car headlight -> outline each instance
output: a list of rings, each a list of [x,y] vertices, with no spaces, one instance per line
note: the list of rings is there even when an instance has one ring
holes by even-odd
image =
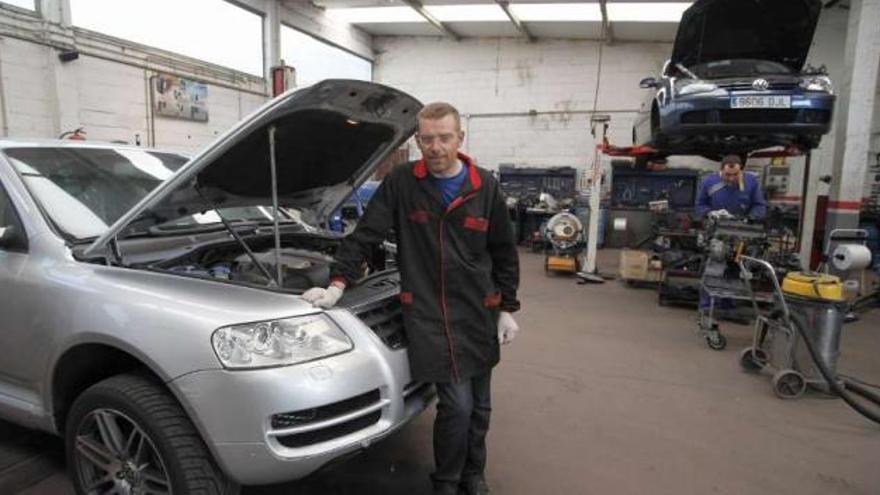
[[[325,315],[318,314],[308,316],[266,321],[223,327],[214,332],[211,339],[214,350],[223,365],[228,368],[244,369],[286,366],[319,359],[346,352],[352,349],[353,345],[348,336]]]
[[[678,95],[688,95],[693,94],[710,92],[714,91],[718,88],[716,84],[699,81],[694,81],[696,82],[687,83],[678,88]]]
[[[831,80],[825,76],[817,76],[804,79],[800,82],[801,87],[808,91],[824,92],[826,93],[833,94],[833,86]]]

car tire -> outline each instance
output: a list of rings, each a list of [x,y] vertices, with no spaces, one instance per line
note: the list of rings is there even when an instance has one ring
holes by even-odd
[[[68,415],[65,430],[66,456],[71,479],[78,494],[117,492],[127,493],[124,488],[141,487],[178,494],[233,495],[240,491],[239,486],[227,478],[217,465],[200,435],[182,408],[165,388],[147,377],[131,374],[123,374],[106,379],[90,387],[76,399]]]

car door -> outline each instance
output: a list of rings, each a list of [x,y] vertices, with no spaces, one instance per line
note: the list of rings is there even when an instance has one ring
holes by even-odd
[[[32,418],[31,414],[40,402],[37,390],[36,364],[43,352],[35,352],[35,346],[49,347],[50,342],[37,342],[38,338],[29,331],[29,314],[36,311],[33,298],[37,284],[31,278],[29,245],[28,236],[18,211],[11,199],[4,184],[0,181],[0,316],[0,378],[0,417],[27,423]]]

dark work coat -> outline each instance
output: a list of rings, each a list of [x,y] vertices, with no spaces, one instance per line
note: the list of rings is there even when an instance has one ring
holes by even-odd
[[[519,280],[518,255],[505,201],[495,178],[488,172],[479,168],[465,154],[458,155],[468,166],[468,176],[458,197],[444,208],[440,194],[430,179],[427,165],[421,161],[397,167],[384,179],[354,231],[344,240],[337,253],[333,273],[350,285],[363,275],[361,266],[373,245],[382,242],[391,228],[396,230],[398,244],[398,265],[401,276],[401,299],[413,380],[432,382],[457,382],[488,371],[498,362],[497,318],[500,310],[511,312],[520,309],[516,294]]]

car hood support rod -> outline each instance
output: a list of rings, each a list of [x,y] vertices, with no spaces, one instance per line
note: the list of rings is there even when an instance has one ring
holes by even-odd
[[[199,196],[204,202],[209,209],[214,211],[225,227],[229,232],[242,247],[254,264],[268,280],[270,286],[274,286],[278,283],[273,276],[259,260],[253,252],[220,211],[219,207],[212,202],[203,194],[199,185],[196,182],[193,187]]]
[[[283,274],[281,260],[281,248],[279,220],[278,184],[277,179],[276,152],[275,140],[276,126],[272,125],[268,130],[268,135],[270,150],[271,193],[273,212],[273,225],[275,246],[274,253],[276,268],[276,281],[279,287],[283,287]]]

